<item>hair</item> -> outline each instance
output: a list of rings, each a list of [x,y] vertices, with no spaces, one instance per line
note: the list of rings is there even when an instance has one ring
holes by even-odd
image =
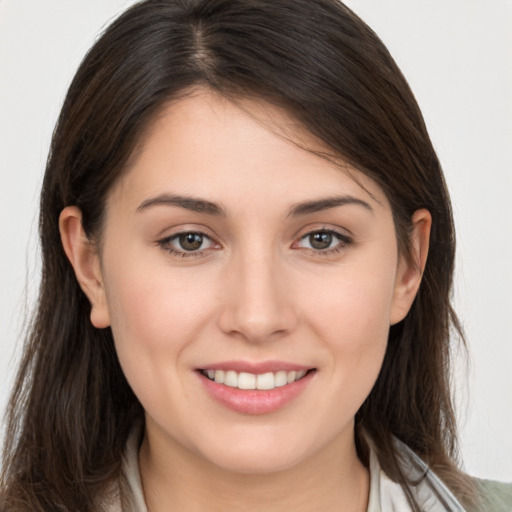
[[[324,142],[333,154],[373,179],[383,189],[391,205],[400,250],[407,255],[412,213],[424,207],[432,214],[430,249],[420,288],[407,318],[390,328],[387,351],[377,382],[355,417],[356,444],[363,462],[367,456],[366,438],[370,438],[383,469],[390,478],[404,485],[414,510],[420,510],[408,489],[411,484],[402,471],[394,436],[404,442],[438,474],[464,504],[472,501],[471,481],[458,469],[456,428],[450,388],[450,333],[463,334],[450,303],[455,245],[451,207],[440,164],[431,143],[423,118],[408,84],[382,42],[370,28],[338,0],[148,0],[132,6],[105,31],[85,57],[70,86],[52,140],[41,195],[39,224],[42,249],[42,275],[37,310],[31,325],[8,410],[1,487],[0,508],[14,511],[97,510],[96,498],[119,476],[122,454],[132,425],[143,418],[143,409],[128,384],[118,362],[110,329],[95,329],[90,322],[90,304],[78,284],[61,245],[58,216],[67,205],[76,205],[82,210],[84,231],[92,241],[100,236],[106,198],[151,121],[165,105],[196,87],[204,87],[233,100],[251,97],[280,106],[309,133]]]

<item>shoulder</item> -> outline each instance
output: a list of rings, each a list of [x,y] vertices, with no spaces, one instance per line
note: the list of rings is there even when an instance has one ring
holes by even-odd
[[[506,483],[487,480],[475,479],[475,483],[478,489],[482,505],[486,507],[485,510],[489,512],[512,512],[512,483]]]

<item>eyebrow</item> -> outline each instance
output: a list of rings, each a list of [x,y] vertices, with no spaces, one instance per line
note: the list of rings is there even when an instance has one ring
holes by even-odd
[[[363,200],[349,195],[344,196],[338,196],[315,200],[300,203],[293,206],[290,211],[289,216],[299,216],[306,215],[333,208],[346,205],[359,205],[374,214],[374,211],[370,204]]]
[[[198,213],[216,216],[226,216],[226,212],[223,207],[216,203],[202,199],[179,195],[166,194],[162,194],[155,197],[145,200],[137,207],[137,211],[142,211],[157,206],[177,206]],[[358,205],[373,213],[373,209],[369,203],[353,196],[348,195],[325,198],[298,203],[291,208],[287,216],[303,216],[321,211],[346,205]]]
[[[166,194],[161,194],[161,195],[145,200],[138,206],[137,211],[142,211],[152,207],[165,205],[170,206],[177,206],[194,212],[217,216],[226,216],[225,210],[219,205],[215,203],[202,199],[178,195]]]

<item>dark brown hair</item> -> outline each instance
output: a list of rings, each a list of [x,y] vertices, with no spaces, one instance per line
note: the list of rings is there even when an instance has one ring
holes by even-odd
[[[99,236],[105,200],[113,183],[118,179],[138,140],[163,105],[199,85],[232,99],[252,97],[281,106],[309,132],[321,140],[338,156],[376,181],[384,190],[392,206],[399,247],[406,253],[412,213],[420,208],[429,209],[433,219],[430,250],[420,290],[406,319],[390,329],[387,353],[378,380],[356,417],[356,440],[361,458],[365,458],[364,434],[372,438],[382,467],[391,478],[405,485],[392,436],[401,439],[435,470],[461,500],[468,502],[472,487],[456,465],[456,431],[449,386],[450,331],[460,332],[459,325],[450,305],[454,252],[454,234],[450,204],[442,172],[415,99],[397,66],[376,34],[338,0],[146,0],[129,9],[106,30],[84,59],[68,91],[52,141],[41,195],[40,230],[43,257],[42,278],[37,312],[32,323],[8,412],[0,508],[14,511],[97,510],[95,500],[118,475],[123,450],[130,429],[144,411],[128,385],[118,363],[110,329],[96,330],[89,321],[90,307],[62,250],[58,225],[59,213],[70,204],[82,209],[84,230],[92,240]]]

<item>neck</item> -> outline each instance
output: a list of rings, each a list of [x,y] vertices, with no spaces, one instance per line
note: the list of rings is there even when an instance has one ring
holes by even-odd
[[[149,512],[164,512],[172,504],[174,510],[186,512],[254,512],[264,510],[268,512],[281,512],[290,510],[308,512],[312,510],[358,512],[366,512],[369,492],[369,473],[357,457],[352,435],[349,442],[343,438],[334,440],[313,456],[289,468],[271,473],[248,474],[233,472],[215,465],[180,445],[166,446],[145,437],[139,456],[139,462],[145,498]]]

